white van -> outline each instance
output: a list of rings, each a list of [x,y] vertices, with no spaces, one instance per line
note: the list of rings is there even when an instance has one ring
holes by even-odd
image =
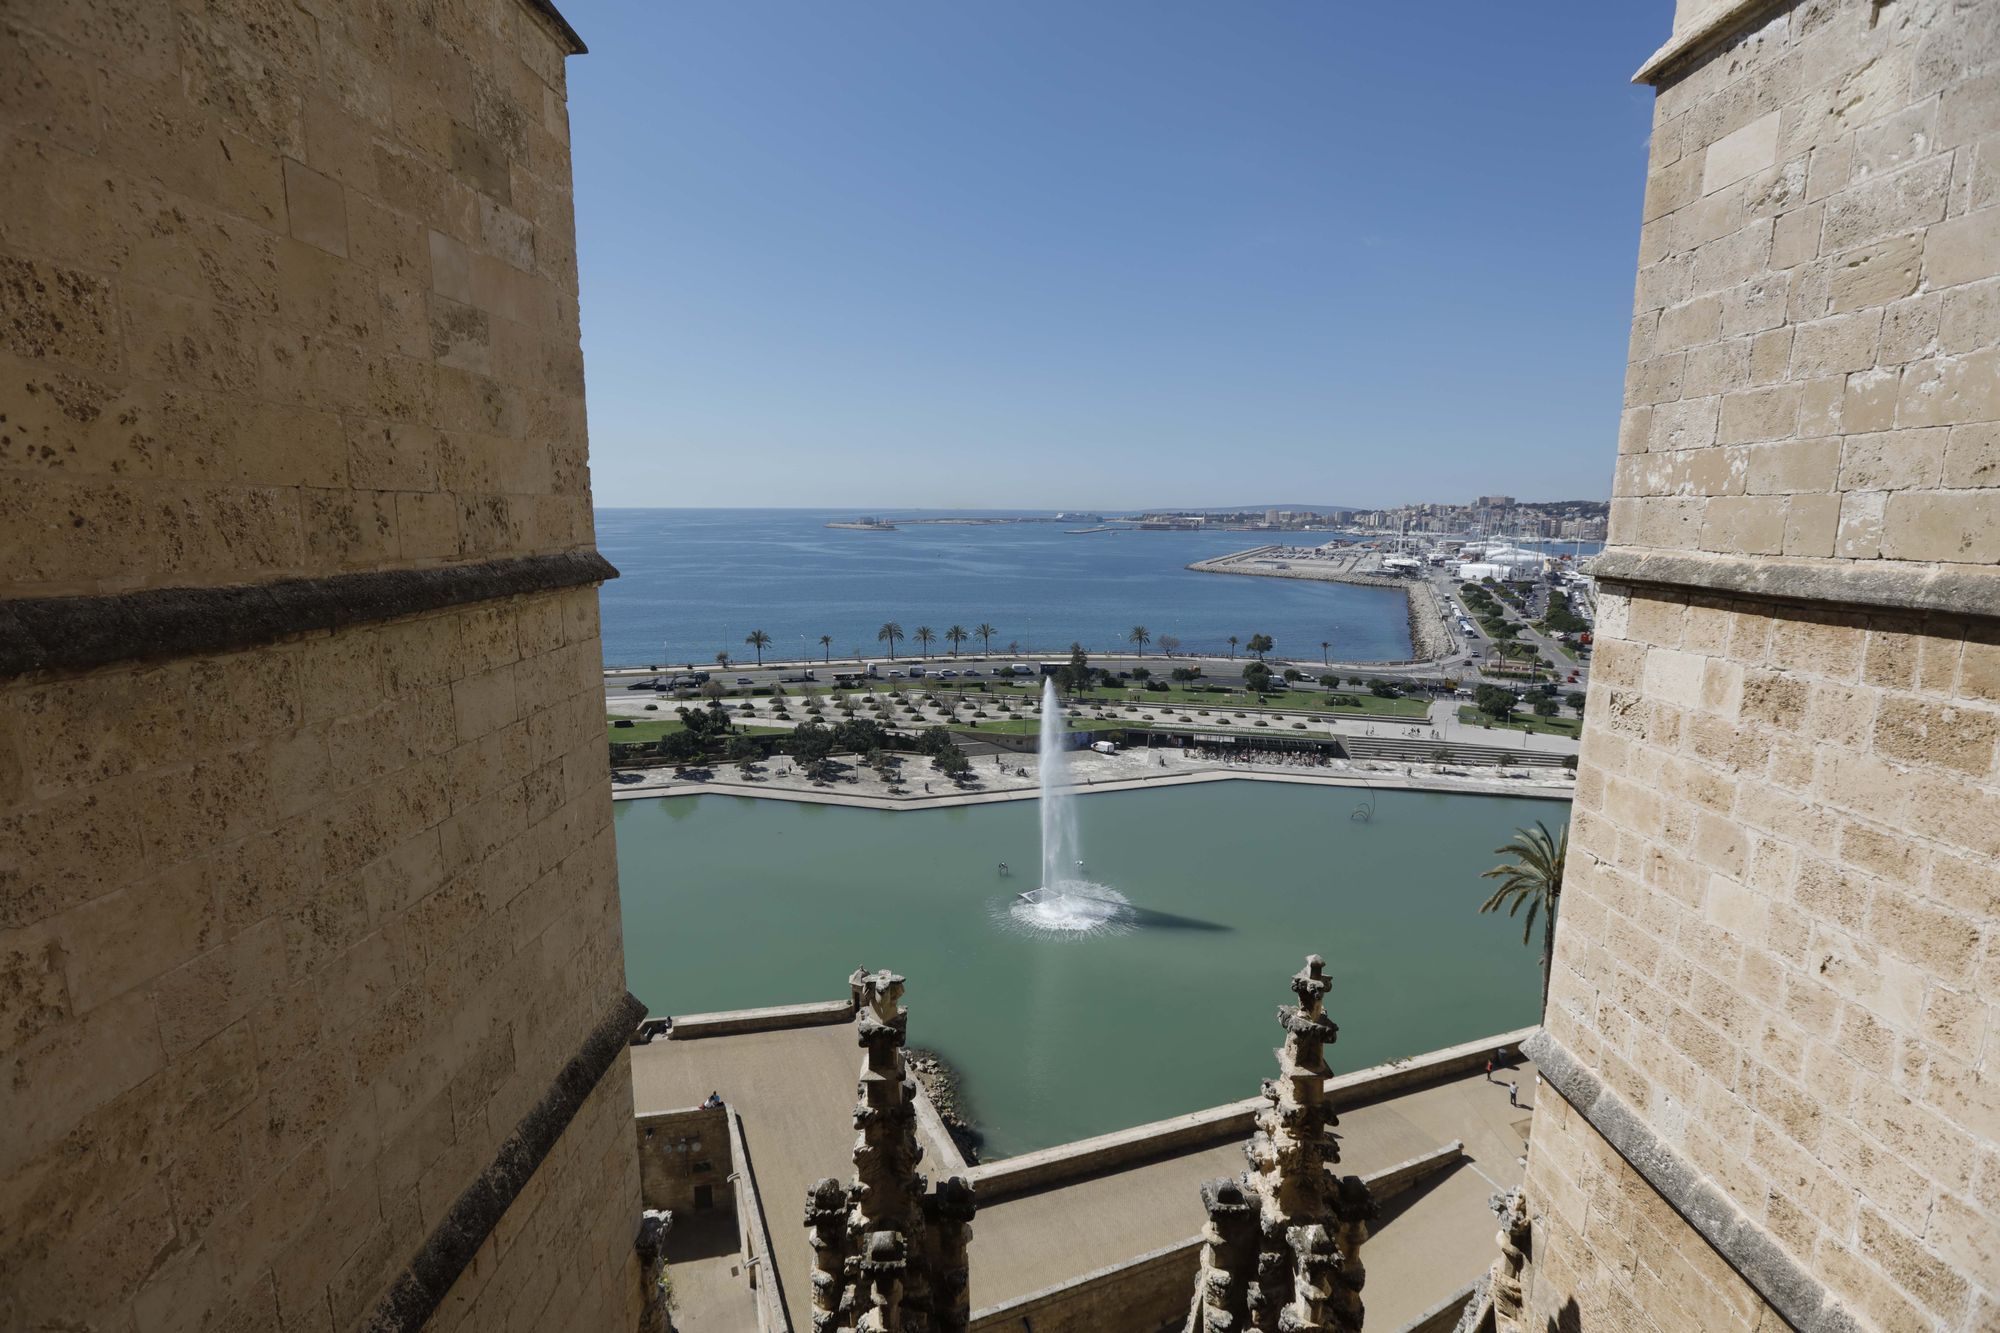
[[[1038,668],[1031,664],[1018,662],[1012,664],[1007,670],[1015,676],[1032,676],[1038,674]]]

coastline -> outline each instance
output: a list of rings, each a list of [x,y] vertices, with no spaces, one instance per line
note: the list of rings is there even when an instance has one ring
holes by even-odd
[[[1428,580],[1345,569],[1255,566],[1242,563],[1286,548],[1263,546],[1187,564],[1185,568],[1196,572],[1315,581],[1400,590],[1405,594],[1407,619],[1412,655],[1410,662],[1436,661],[1449,655],[1453,646],[1444,625],[1443,610]]]

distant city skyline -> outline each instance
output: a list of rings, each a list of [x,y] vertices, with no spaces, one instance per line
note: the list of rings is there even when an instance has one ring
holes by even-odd
[[[1533,502],[1608,496],[1629,323],[1632,245],[1644,183],[1650,95],[1605,72],[1635,66],[1658,42],[1671,6],[1563,3],[1533,16],[1473,5],[1414,34],[1398,13],[1274,3],[1224,9],[1190,4],[818,7],[779,0],[761,6],[568,6],[593,52],[569,69],[584,342],[597,499],[610,506],[1116,510],[1266,507],[1275,488],[1333,497],[1278,505],[1381,508],[1505,492]]]

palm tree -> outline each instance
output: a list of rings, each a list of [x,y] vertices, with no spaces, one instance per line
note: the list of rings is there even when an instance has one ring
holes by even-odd
[[[912,637],[922,646],[924,656],[927,660],[929,647],[936,637],[935,633],[929,626],[919,626],[915,631]]]
[[[827,664],[830,664],[830,646],[832,641],[832,636],[828,634],[822,634],[818,640],[821,644],[826,657]]]
[[[761,652],[762,648],[769,645],[771,639],[765,631],[758,629],[751,632],[745,639],[745,643],[756,650],[757,665],[761,668]]]
[[[1514,859],[1483,872],[1481,877],[1501,880],[1501,884],[1479,908],[1482,913],[1498,911],[1504,904],[1511,917],[1525,904],[1528,908],[1523,929],[1523,945],[1529,942],[1538,911],[1544,916],[1541,961],[1543,981],[1542,1007],[1545,1013],[1553,958],[1553,934],[1566,857],[1568,829],[1566,825],[1560,835],[1553,835],[1540,820],[1533,829],[1518,829],[1515,837],[1495,852]]]
[[[991,652],[991,637],[999,631],[988,623],[982,622],[973,632],[982,638],[984,654],[990,656]]]
[[[1320,645],[1322,649],[1323,661],[1323,665],[1330,665],[1330,641],[1322,641]]]
[[[878,629],[877,640],[888,644],[888,655],[892,661],[895,657],[895,649],[897,641],[903,637],[903,630],[899,623],[891,621],[884,624]]]
[[[946,630],[944,636],[952,645],[952,656],[956,658],[959,652],[959,648],[970,635],[962,626],[954,624]]]
[[[1146,644],[1151,641],[1150,633],[1145,626],[1134,626],[1128,634],[1128,640],[1138,647],[1138,656],[1143,657],[1143,651]]]
[[[1230,647],[1230,657],[1232,661],[1235,657],[1237,648],[1240,642],[1239,636],[1234,635],[1230,635],[1227,640]]]

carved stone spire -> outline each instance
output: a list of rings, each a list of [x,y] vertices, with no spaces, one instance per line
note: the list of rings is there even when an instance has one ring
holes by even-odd
[[[903,1061],[908,1015],[899,1008],[905,978],[892,973],[856,971],[849,980],[856,1004],[856,1035],[865,1055],[857,1090],[853,1181],[844,1189],[830,1177],[809,1188],[806,1220],[814,1252],[811,1301],[813,1333],[964,1333],[969,1323],[967,1256],[975,1204],[971,1184],[955,1176],[931,1189],[917,1167],[923,1155],[916,1133],[916,1087]]]
[[[1278,1078],[1264,1081],[1256,1131],[1245,1149],[1251,1168],[1236,1180],[1212,1181],[1201,1190],[1208,1219],[1188,1330],[1194,1333],[1359,1333],[1363,1319],[1361,1247],[1377,1209],[1359,1177],[1335,1177],[1340,1151],[1331,1130],[1339,1122],[1324,1092],[1329,1071],[1323,1048],[1337,1038],[1337,1028],[1324,1014],[1323,1001],[1328,988],[1323,959],[1315,954],[1290,982],[1299,1004],[1279,1007],[1277,1017],[1285,1032]]]

